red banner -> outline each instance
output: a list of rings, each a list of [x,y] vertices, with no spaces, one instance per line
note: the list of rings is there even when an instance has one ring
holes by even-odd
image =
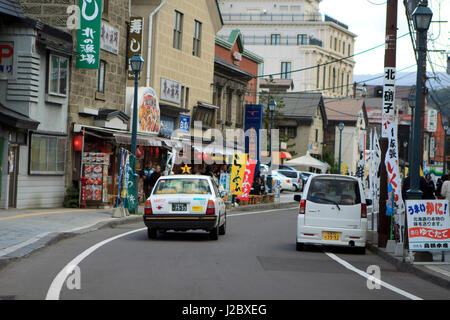
[[[242,194],[238,196],[237,195],[237,199],[244,200],[249,200],[249,196],[251,188],[253,181],[255,169],[257,162],[256,160],[247,160],[246,168],[244,173],[244,177],[242,185]]]
[[[445,239],[450,239],[450,229],[445,229],[439,230],[421,227],[415,227],[413,228],[409,228],[409,236],[410,238],[419,237],[423,237],[440,240]]]

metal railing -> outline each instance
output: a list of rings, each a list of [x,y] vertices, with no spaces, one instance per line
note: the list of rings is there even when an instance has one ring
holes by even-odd
[[[285,14],[263,13],[258,14],[236,13],[222,13],[222,18],[224,22],[250,21],[259,22],[296,22],[319,21],[323,21],[321,14]]]
[[[281,36],[276,38],[272,38],[271,35],[255,36],[257,35],[243,35],[243,41],[244,45],[282,45],[297,46],[306,45],[313,45],[323,47],[323,42],[320,40],[313,37],[307,37],[299,38],[296,36]],[[222,35],[218,36],[226,41],[228,38]]]

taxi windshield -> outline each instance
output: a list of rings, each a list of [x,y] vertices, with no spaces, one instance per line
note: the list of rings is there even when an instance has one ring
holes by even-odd
[[[186,178],[182,178],[178,179],[174,178],[172,179],[161,179],[156,186],[153,191],[153,195],[166,194],[211,194],[211,190],[208,183],[207,179]]]

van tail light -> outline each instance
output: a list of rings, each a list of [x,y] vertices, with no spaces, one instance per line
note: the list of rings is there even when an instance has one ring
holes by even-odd
[[[367,218],[367,208],[366,204],[362,203],[361,206],[361,218]]]
[[[300,204],[299,213],[297,214],[305,214],[306,204],[306,200],[301,200]]]
[[[153,213],[151,205],[151,201],[150,200],[146,200],[148,201],[145,201],[144,214],[145,215],[152,215]]]
[[[215,207],[214,202],[213,200],[209,200],[207,206],[206,214],[209,215],[214,215],[215,213]]]
[[[286,183],[291,183],[290,179],[285,180],[288,182]]]

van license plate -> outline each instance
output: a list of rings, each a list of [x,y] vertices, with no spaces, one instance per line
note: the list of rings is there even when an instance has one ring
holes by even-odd
[[[172,206],[172,211],[187,211],[187,204],[185,203],[173,203]]]
[[[339,241],[340,239],[340,233],[338,232],[323,232],[323,240],[328,240]]]

